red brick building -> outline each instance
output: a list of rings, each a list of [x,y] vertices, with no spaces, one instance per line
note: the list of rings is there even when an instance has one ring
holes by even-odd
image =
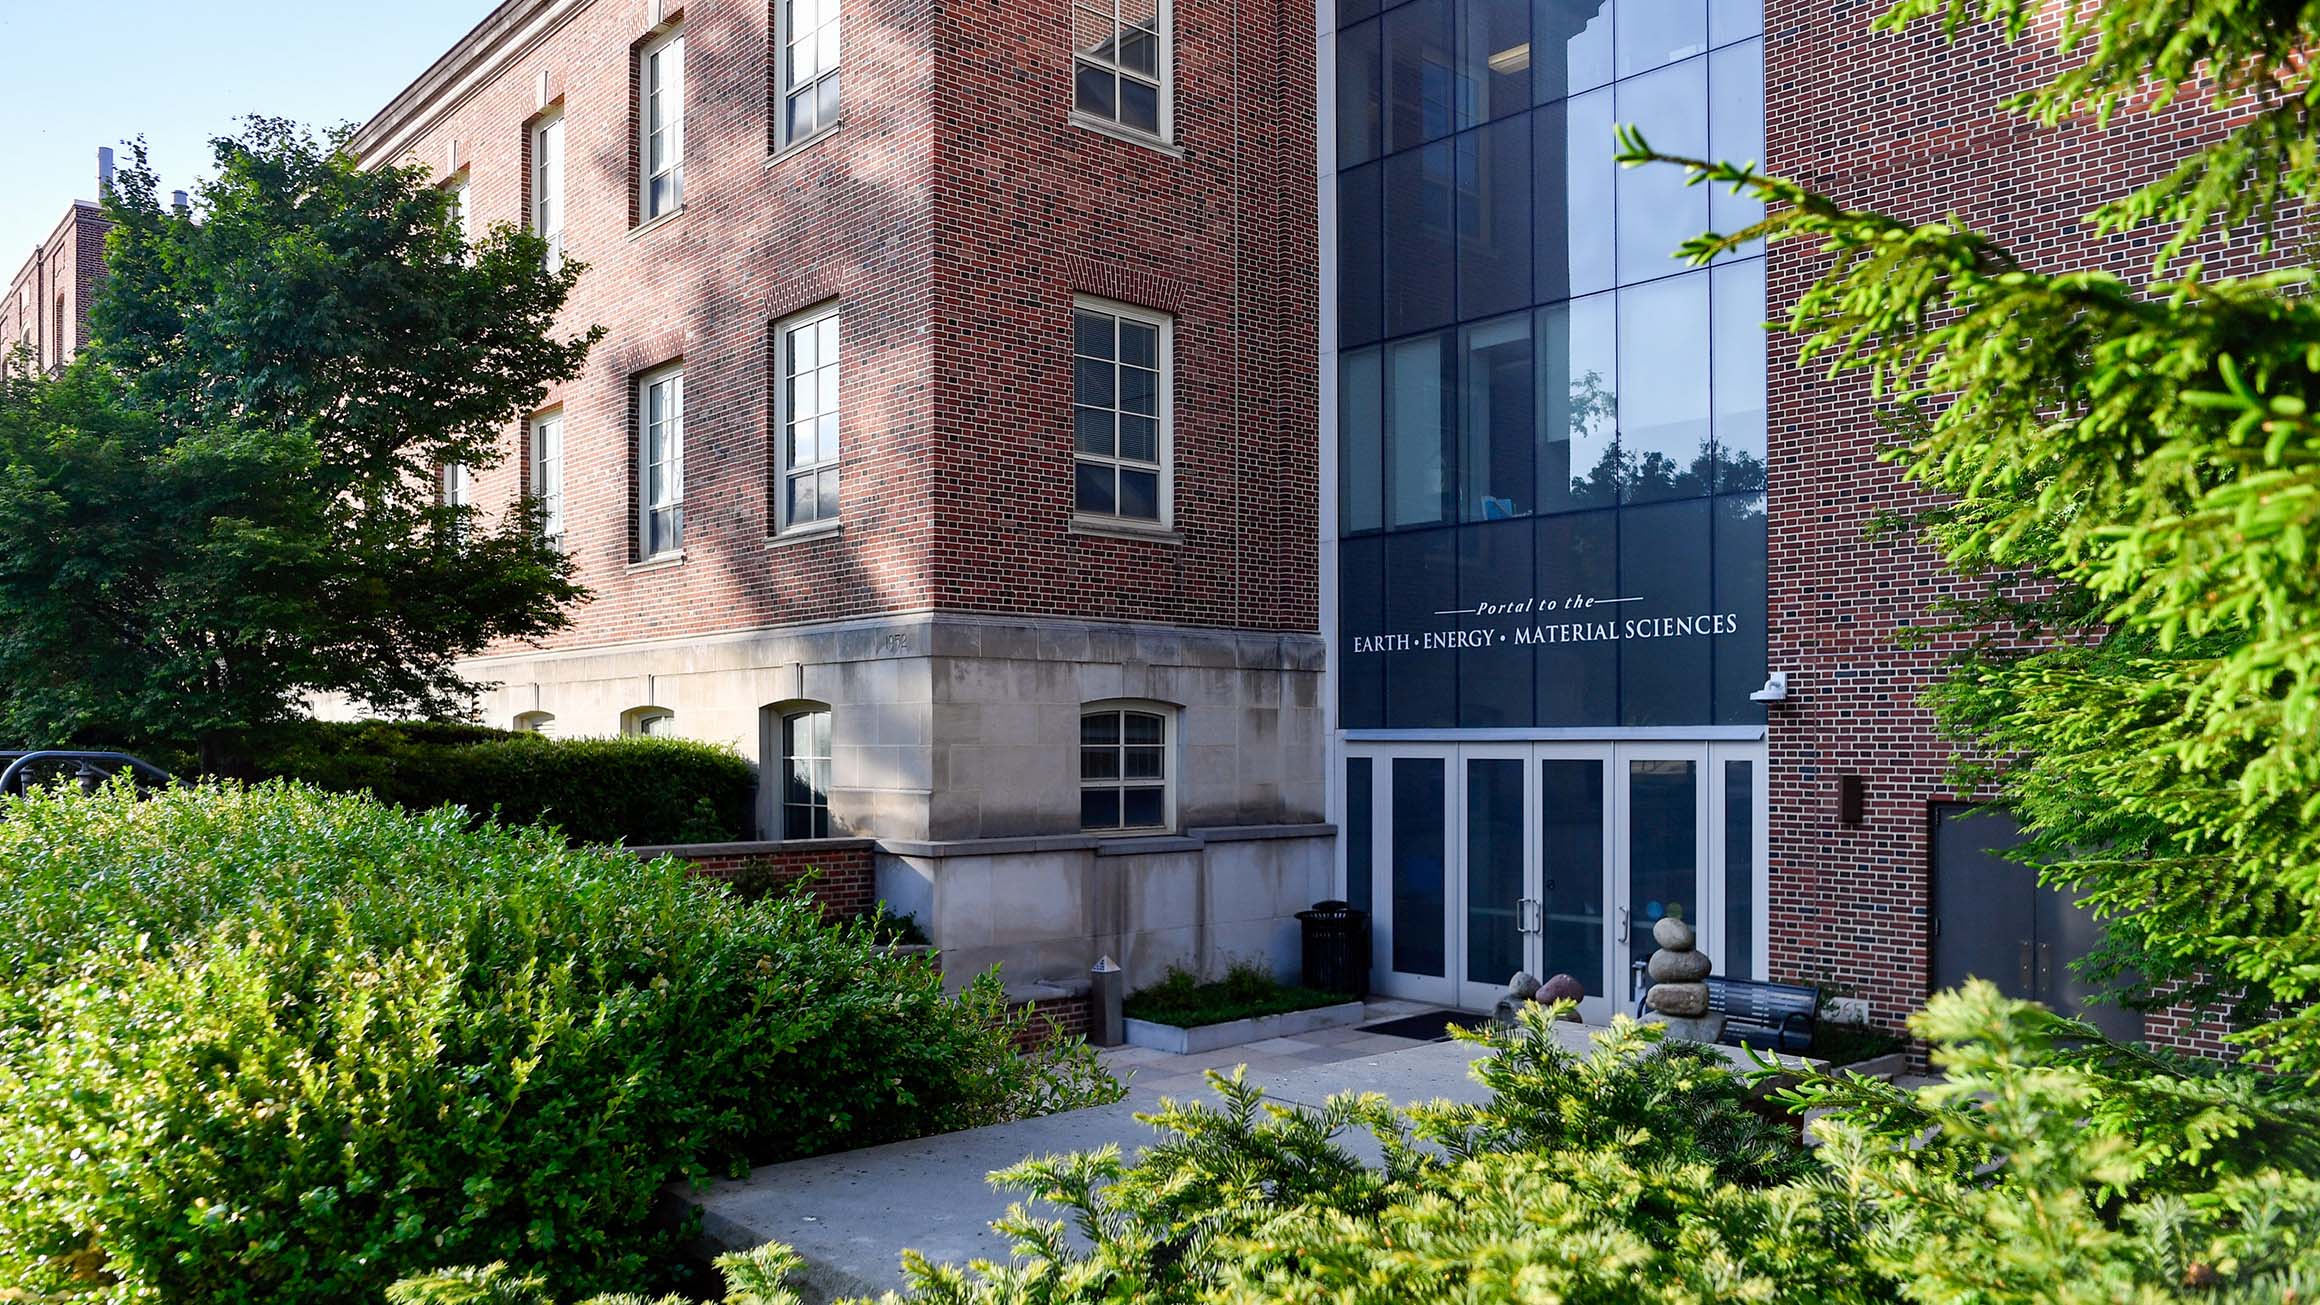
[[[35,370],[46,372],[59,368],[88,343],[88,307],[104,275],[103,253],[105,237],[111,225],[94,202],[75,201],[53,230],[30,253],[7,286],[5,299],[0,299],[0,358],[21,354]]]
[[[468,222],[526,224],[586,267],[564,321],[609,328],[584,371],[509,436],[505,460],[446,484],[486,509],[538,494],[593,596],[563,636],[479,659],[487,721],[567,733],[668,732],[731,743],[763,766],[762,833],[775,840],[877,839],[879,893],[917,918],[963,969],[1003,961],[1015,978],[1074,977],[1106,951],[1142,975],[1287,951],[1294,911],[1329,889],[1316,553],[1313,27],[1299,6],[1036,2],[962,10],[898,0],[508,0],[359,131],[352,146],[366,161],[417,161],[460,190]]]
[[[2037,266],[2145,272],[2164,232],[2090,242],[2081,214],[2165,172],[2217,124],[2191,103],[2159,118],[2043,129],[2000,112],[1998,101],[2054,72],[2051,31],[2010,47],[1989,30],[1949,45],[1931,23],[1898,37],[1869,30],[1882,8],[1767,0],[1340,0],[1323,5],[1322,82],[1333,88],[1320,155],[1324,237],[1323,400],[1325,628],[1332,638],[1332,795],[1346,895],[1376,915],[1377,981],[1398,993],[1482,1006],[1516,968],[1578,975],[1602,1012],[1629,1004],[1629,964],[1650,952],[1649,924],[1680,911],[1724,974],[1824,985],[1887,1025],[1970,973],[2066,1008],[2088,997],[2068,967],[2096,933],[2088,917],[1996,854],[2015,837],[2002,814],[1970,815],[1944,780],[1951,752],[1918,699],[1956,645],[1899,643],[1959,582],[1907,532],[1870,536],[1872,521],[1926,505],[1877,454],[1890,437],[1865,386],[1794,366],[1795,344],[1758,328],[1787,315],[1821,264],[1806,244],[1740,252],[1697,270],[1668,257],[1687,235],[1745,225],[1753,210],[1663,169],[1617,169],[1610,126],[1635,123],[1664,151],[1762,162],[1844,201],[1923,221],[1954,213]],[[2191,1044],[2189,1020],[2096,1009],[2119,1032]],[[2216,271],[2252,267],[2251,248],[2213,250]]]

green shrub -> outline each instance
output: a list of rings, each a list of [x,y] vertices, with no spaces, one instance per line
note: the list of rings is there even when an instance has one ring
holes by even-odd
[[[179,791],[140,803],[118,788],[90,797],[51,791],[0,808],[0,1284],[97,1301],[330,1302],[372,1299],[398,1276],[445,1263],[511,1260],[561,1291],[642,1276],[665,1235],[649,1218],[661,1184],[690,1175],[993,1121],[1115,1094],[1083,1046],[1036,1059],[1017,1056],[995,976],[949,998],[931,962],[885,956],[865,925],[828,926],[800,899],[743,901],[668,860],[648,865],[615,850],[575,850],[545,831],[470,823],[452,810],[413,815],[366,800],[278,784]]]
[[[1131,994],[1122,1002],[1125,1017],[1181,1027],[1194,1027],[1338,1004],[1348,1000],[1344,995],[1282,984],[1264,966],[1242,961],[1231,966],[1223,979],[1202,983],[1194,973],[1173,967],[1160,982]]]
[[[576,843],[658,844],[735,841],[753,837],[757,777],[751,764],[728,748],[686,739],[645,737],[555,739],[454,722],[306,722],[270,729],[253,742],[258,777],[295,779],[335,793],[369,791],[382,800],[415,812],[454,803],[481,817],[496,811],[509,823],[555,825]]]
[[[1318,1111],[1275,1106],[1240,1078],[1213,1077],[1221,1105],[1165,1105],[1152,1119],[1169,1135],[1129,1165],[1116,1150],[1027,1161],[998,1177],[1062,1211],[1081,1237],[1018,1206],[998,1224],[1017,1244],[1011,1265],[936,1266],[906,1255],[910,1300],[930,1305],[1056,1305],[1377,1302],[1652,1302],[1941,1303],[2286,1302],[2310,1300],[2320,1283],[2320,1109],[2295,1083],[2154,1059],[2139,1051],[2079,1043],[2087,1029],[1980,985],[1935,998],[1918,1023],[1950,1081],[1913,1091],[1850,1076],[1808,1075],[1777,1104],[1825,1107],[1814,1148],[1802,1146],[1794,1115],[1753,1100],[1750,1085],[1716,1054],[1622,1019],[1580,1057],[1555,1040],[1552,1008],[1528,1008],[1519,1028],[1480,1035],[1497,1053],[1475,1064],[1490,1101],[1394,1109],[1379,1095],[1337,1097]],[[461,1296],[413,1283],[403,1305],[545,1304],[548,1295]],[[781,1285],[757,1277],[749,1305],[793,1305]],[[1345,1141],[1361,1133],[1379,1160],[1366,1164]],[[786,1269],[780,1247],[767,1247],[752,1265]]]

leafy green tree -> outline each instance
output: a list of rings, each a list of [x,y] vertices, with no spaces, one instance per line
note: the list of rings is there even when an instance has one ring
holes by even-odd
[[[2320,1076],[2320,636],[2320,316],[2312,268],[2288,259],[2265,275],[2209,279],[2198,257],[2226,236],[2273,243],[2276,223],[2320,190],[2320,128],[2311,117],[2307,54],[2320,44],[2320,8],[2228,0],[2139,0],[2066,8],[2059,22],[2069,70],[2008,102],[2039,122],[2164,108],[2180,94],[2207,94],[2224,111],[2215,139],[2165,177],[2090,214],[2098,233],[2170,223],[2174,229],[2147,282],[2090,269],[2040,268],[1957,222],[1912,223],[1853,209],[1742,164],[1683,159],[1695,182],[1733,186],[1770,201],[1760,226],[1687,245],[1701,259],[1754,237],[1817,241],[1827,265],[1788,323],[1808,361],[1863,378],[1895,416],[1895,461],[1949,504],[1919,523],[1954,567],[1988,584],[1948,615],[1986,635],[1931,695],[1941,725],[1968,747],[1963,778],[1996,783],[2032,835],[2027,854],[2102,915],[2111,941],[2100,966],[2149,1005],[2186,995],[2237,1000],[2250,1053]],[[1901,0],[1880,25],[1995,23],[2017,39],[2049,11],[2030,0]],[[1667,161],[1630,133],[1627,162]]]
[[[528,504],[496,519],[442,502],[443,468],[495,464],[508,426],[579,369],[600,330],[558,340],[553,323],[581,269],[546,270],[539,238],[502,226],[468,246],[450,198],[417,166],[358,167],[337,136],[322,138],[286,123],[253,118],[239,137],[215,141],[216,178],[201,187],[196,215],[165,209],[141,147],[107,199],[109,277],[92,311],[93,346],[58,378],[15,377],[0,384],[0,737],[25,742],[197,743],[207,768],[232,770],[248,730],[300,713],[311,694],[337,691],[389,712],[455,714],[472,690],[454,666],[493,640],[537,637],[562,627],[580,591],[565,555],[542,540]]]

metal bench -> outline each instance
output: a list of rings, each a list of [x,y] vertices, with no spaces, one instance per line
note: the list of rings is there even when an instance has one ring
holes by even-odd
[[[133,774],[142,788],[184,784],[170,773],[139,758],[120,752],[68,749],[26,751],[0,751],[0,794],[22,794],[41,779],[69,775],[86,791],[92,791],[123,769]]]
[[[1800,1055],[1809,1052],[1817,1032],[1821,994],[1815,987],[1713,976],[1703,980],[1708,989],[1708,1009],[1726,1018],[1721,1043]],[[1645,1014],[1644,995],[1648,990],[1644,960],[1632,963],[1636,1016]]]

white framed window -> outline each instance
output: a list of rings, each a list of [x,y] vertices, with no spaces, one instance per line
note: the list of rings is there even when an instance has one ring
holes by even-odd
[[[640,221],[648,222],[674,212],[683,206],[685,79],[683,31],[672,30],[648,42],[639,50],[639,158],[641,162],[639,205]]]
[[[647,706],[629,709],[621,714],[621,735],[633,737],[657,737],[672,736],[675,732],[673,711],[664,707]]]
[[[774,421],[777,469],[777,530],[784,531],[837,521],[839,508],[841,325],[839,308],[832,303],[777,322],[774,333],[777,375],[774,397]]]
[[[555,733],[554,723],[556,719],[552,713],[536,710],[517,714],[512,720],[512,731],[519,733],[537,734],[548,737],[553,737]]]
[[[1171,784],[1173,711],[1155,702],[1103,702],[1085,706],[1081,719],[1080,756],[1081,826],[1086,831],[1134,831],[1172,828],[1175,810]]]
[[[837,124],[840,108],[840,0],[776,0],[776,92],[774,114],[777,127],[776,149],[784,148],[808,139]]]
[[[564,534],[563,490],[564,478],[564,415],[558,410],[537,416],[532,420],[527,492],[537,501],[541,514],[540,532],[545,541],[561,546]]]
[[[465,464],[452,463],[443,465],[441,473],[441,501],[446,507],[462,510],[462,514],[452,526],[454,540],[465,540],[468,533],[468,524],[465,510],[472,508],[474,499],[473,471]]]
[[[475,242],[475,235],[470,176],[463,168],[446,187],[452,219],[463,248],[472,248]]]
[[[1086,118],[1167,141],[1172,135],[1172,0],[1074,0],[1074,112]]]
[[[1074,349],[1075,512],[1082,515],[1166,526],[1172,521],[1173,414],[1172,409],[1172,322],[1168,316],[1083,297],[1074,306]]]
[[[814,839],[830,837],[829,797],[831,778],[831,714],[827,707],[803,703],[781,714],[779,722],[782,839]]]
[[[556,110],[536,123],[531,130],[532,176],[531,210],[532,230],[548,244],[544,265],[550,271],[557,271],[562,265],[565,209],[564,196],[564,118],[561,110]]]
[[[681,364],[645,374],[637,383],[638,439],[637,451],[638,557],[643,560],[677,556],[683,548],[683,482],[684,374]]]

